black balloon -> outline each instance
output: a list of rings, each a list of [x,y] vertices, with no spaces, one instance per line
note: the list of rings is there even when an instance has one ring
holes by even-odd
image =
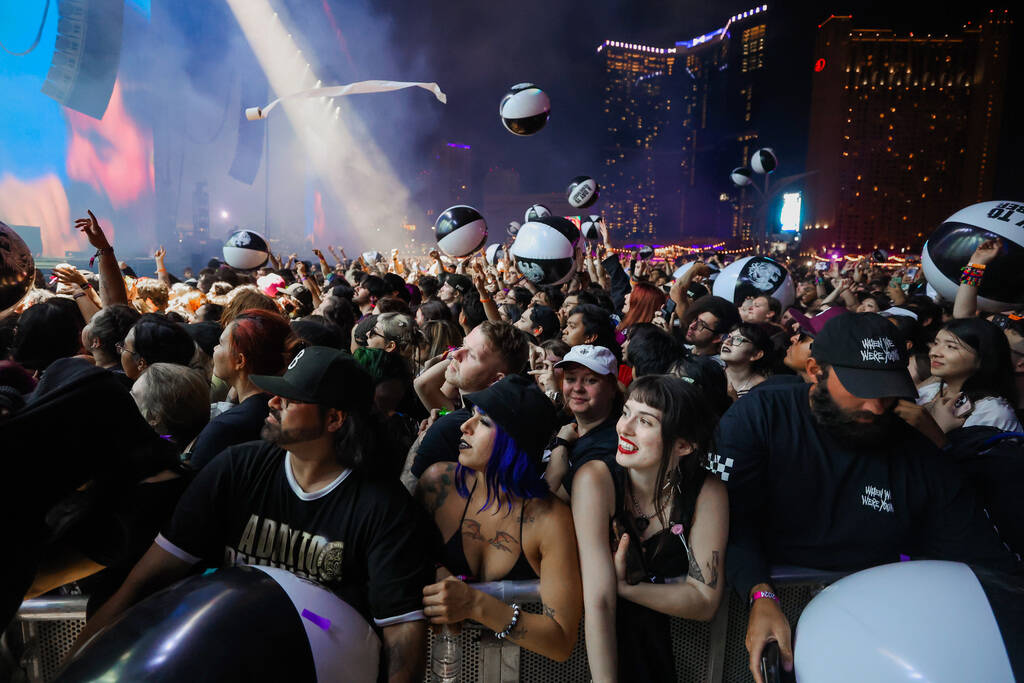
[[[189,578],[137,604],[79,651],[57,680],[67,683],[104,680],[119,681],[183,682],[316,681],[317,677],[311,649],[300,617],[288,596],[271,577],[257,569],[248,567],[231,567],[209,575]]]
[[[952,300],[959,282],[963,266],[968,263],[975,250],[983,241],[1000,237],[996,234],[968,224],[956,222],[945,222],[928,237],[927,254],[931,261],[944,277],[948,284],[942,288],[942,283],[930,282],[945,298]],[[1024,289],[1021,285],[1024,272],[1024,246],[1004,238],[998,257],[986,267],[978,293],[980,297],[1010,304],[1024,304]]]
[[[22,238],[12,229],[0,221],[0,314],[16,305],[27,293],[33,285],[35,273],[34,259],[28,247]]]

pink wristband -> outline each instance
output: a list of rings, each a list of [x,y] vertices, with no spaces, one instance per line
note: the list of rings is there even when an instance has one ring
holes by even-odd
[[[781,604],[778,598],[774,592],[766,591],[759,591],[754,593],[750,600],[750,605],[752,606],[756,600],[763,598],[769,598],[773,600],[778,604]]]

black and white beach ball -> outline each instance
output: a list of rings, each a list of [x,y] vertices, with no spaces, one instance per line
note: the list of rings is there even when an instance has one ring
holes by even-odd
[[[648,245],[641,245],[637,251],[638,257],[642,260],[646,260],[652,258],[654,254],[654,248]]]
[[[927,282],[947,301],[954,301],[959,284],[962,268],[967,265],[977,246],[987,239],[1002,238],[1003,246],[993,262],[986,267],[979,290],[978,307],[986,311],[998,311],[1014,308],[1024,303],[1024,202],[996,200],[978,203],[957,211],[931,234],[924,246],[922,254],[922,265]]]
[[[457,258],[466,257],[480,249],[485,243],[487,235],[487,226],[483,217],[475,208],[464,205],[457,205],[447,209],[440,215],[435,223],[435,235],[439,249],[448,255]]]
[[[1012,683],[1020,673],[1022,633],[1019,604],[1022,580],[957,562],[926,560],[893,563],[866,569],[842,578],[814,596],[801,613],[795,634],[794,664],[796,680],[805,683],[837,683],[933,681],[984,681],[988,683]]]
[[[542,223],[560,232],[571,243],[574,248],[580,244],[582,235],[579,228],[570,220],[566,218],[557,216],[548,216],[537,219],[535,222]]]
[[[510,221],[506,229],[507,234],[513,238],[517,234],[521,224],[516,221]]]
[[[532,83],[521,83],[511,87],[501,101],[499,107],[499,113],[502,123],[506,129],[517,135],[524,136],[533,135],[542,129],[547,122],[550,112],[550,100],[547,94]]]
[[[561,284],[570,278],[574,272],[576,260],[576,250],[573,243],[566,236],[563,231],[549,224],[545,218],[545,222],[527,222],[522,225],[510,250],[512,256],[520,272],[531,282],[536,285]]]
[[[748,185],[752,182],[753,170],[748,167],[737,167],[731,171],[730,177],[732,181],[736,186],[741,187]]]
[[[771,173],[776,170],[778,162],[774,151],[770,148],[762,148],[755,151],[751,156],[750,165],[753,171],[759,174],[766,174]]]
[[[502,244],[494,243],[487,246],[485,250],[485,260],[487,264],[494,266],[504,257],[504,247]]]
[[[59,678],[66,683],[93,681],[189,681],[194,683],[228,681],[278,682],[283,681],[376,681],[381,641],[363,616],[331,592],[286,570],[268,567],[235,566],[201,576],[193,576],[138,603],[89,642],[72,659]]]
[[[369,250],[362,253],[362,257],[365,263],[369,264],[384,261],[384,256],[379,251],[373,250]]]
[[[540,204],[536,204],[529,207],[526,211],[524,217],[524,222],[536,221],[537,220],[551,215],[551,211],[545,206]]]
[[[581,175],[572,179],[567,189],[567,200],[570,205],[575,208],[586,208],[591,206],[597,201],[599,193],[599,187],[597,182],[591,176]]]
[[[224,244],[222,251],[225,262],[231,267],[241,270],[249,270],[261,267],[266,263],[269,257],[269,248],[264,238],[259,234],[250,230],[240,230],[233,233]]]
[[[784,310],[791,306],[795,299],[795,289],[793,279],[787,268],[773,259],[763,256],[751,256],[736,260],[724,268],[714,280],[713,293],[740,306],[746,298],[765,295],[773,297],[780,301]]]
[[[580,232],[585,239],[592,242],[600,239],[600,227],[603,223],[603,218],[599,215],[589,215],[581,221]]]

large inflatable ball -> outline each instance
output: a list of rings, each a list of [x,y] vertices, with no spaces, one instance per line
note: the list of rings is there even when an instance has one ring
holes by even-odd
[[[593,242],[600,239],[600,227],[604,220],[598,215],[589,215],[581,221],[580,227],[580,231],[583,237],[588,241]]]
[[[536,204],[529,207],[524,214],[524,222],[535,221],[551,215],[551,211],[545,206],[540,204]]]
[[[591,206],[597,201],[599,192],[599,187],[596,181],[589,176],[581,175],[572,179],[567,189],[567,200],[570,205],[575,208],[586,208]]]
[[[914,561],[874,567],[843,578],[814,597],[801,614],[795,635],[794,665],[797,680],[803,683],[886,683],[928,681],[939,683],[973,681],[992,683],[1008,683],[1015,680],[1013,668],[1021,665],[1020,579],[993,577],[957,562]]]
[[[582,235],[579,228],[573,222],[567,218],[555,216],[547,216],[534,221],[548,226],[560,232],[571,243],[574,248],[580,244]]]
[[[487,235],[487,228],[485,220],[477,210],[471,207],[463,205],[458,205],[449,208],[440,215],[435,223],[435,235],[439,249],[450,256],[458,258],[466,257],[480,249],[484,245]]]
[[[516,221],[510,221],[506,229],[507,234],[513,238],[517,234],[521,224]]]
[[[731,171],[730,177],[732,181],[736,186],[741,187],[748,185],[752,182],[753,172],[749,167],[737,167]]]
[[[378,251],[370,250],[362,253],[362,257],[365,263],[370,264],[384,261],[384,256]]]
[[[963,266],[967,265],[977,246],[987,239],[1002,238],[1003,244],[999,254],[985,270],[979,291],[978,306],[985,311],[997,311],[1017,307],[1024,302],[1024,202],[988,201],[969,206],[953,214],[929,236],[922,253],[922,265],[927,282],[946,300],[954,301]]]
[[[674,272],[672,276],[673,279],[677,279],[689,271],[697,261],[690,261],[679,266]],[[716,280],[720,272],[717,266],[712,263],[705,263],[711,271],[711,275],[706,279],[712,283]]]
[[[654,256],[654,250],[652,246],[646,245],[641,245],[637,251],[637,255],[639,259],[644,260],[648,260]]]
[[[750,166],[755,173],[762,174],[766,174],[771,173],[776,170],[778,161],[774,151],[770,148],[762,148],[755,151],[752,156],[750,162]]]
[[[511,248],[510,253],[522,275],[535,285],[546,285],[561,284],[570,278],[574,272],[576,260],[576,250],[573,244],[561,230],[545,222],[525,222],[521,227]]]
[[[494,266],[504,257],[504,246],[495,242],[494,244],[488,245],[485,251],[485,260],[487,264]]]
[[[324,588],[281,569],[266,567],[230,567],[202,576],[191,577],[137,604],[80,650],[59,678],[66,683],[93,681],[187,681],[191,683],[310,681],[376,681],[381,643],[369,624],[355,609]]]
[[[264,238],[258,233],[248,230],[240,230],[233,233],[224,244],[222,251],[225,262],[231,267],[241,270],[249,270],[261,267],[266,263],[269,257],[269,248]]]
[[[9,226],[0,221],[0,314],[13,307],[26,295],[33,285],[35,273],[34,259],[29,248],[22,238]]]
[[[764,256],[751,256],[736,260],[724,268],[714,280],[713,293],[739,305],[748,297],[766,295],[773,297],[781,302],[783,310],[793,305],[795,297],[795,288],[791,274],[781,263]]]
[[[520,83],[512,87],[502,99],[499,106],[499,113],[502,123],[507,130],[517,135],[524,136],[533,135],[542,129],[548,120],[550,109],[550,100],[546,93],[532,83]]]

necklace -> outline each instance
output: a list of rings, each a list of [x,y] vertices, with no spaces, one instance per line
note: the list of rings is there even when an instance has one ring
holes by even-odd
[[[634,521],[638,531],[642,534],[646,531],[650,523],[650,515],[644,514],[638,504],[634,494],[631,480],[627,476],[627,481],[629,489],[629,494],[631,502],[635,512]]]

